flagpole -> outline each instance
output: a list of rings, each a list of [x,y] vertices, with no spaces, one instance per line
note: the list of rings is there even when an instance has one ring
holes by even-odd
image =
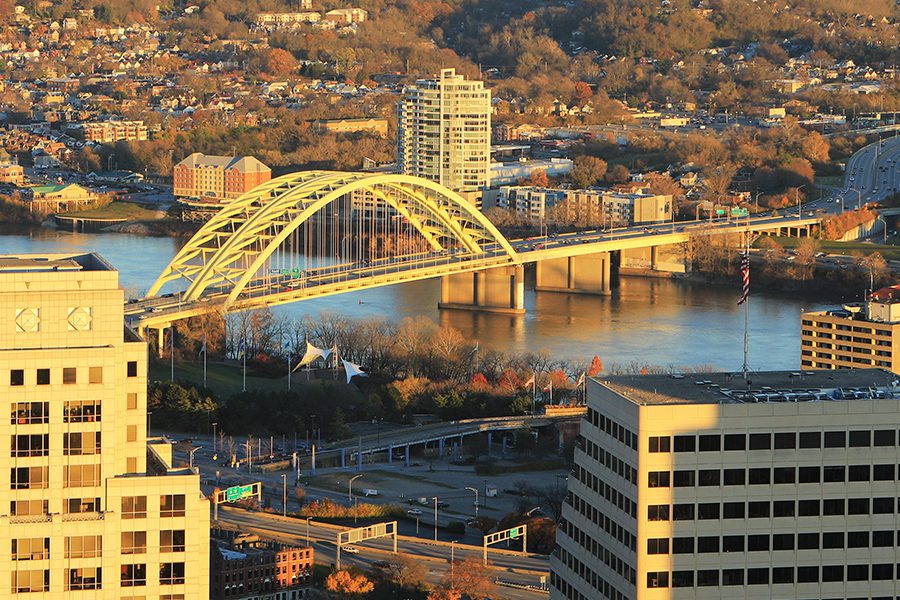
[[[743,349],[743,362],[742,369],[743,377],[747,382],[748,376],[749,326],[749,295],[746,291],[748,288],[745,282],[745,288],[743,301],[744,307],[744,326]],[[743,276],[749,279],[749,231],[746,235],[745,255],[747,274]]]
[[[243,366],[242,371],[242,391],[246,392],[246,357],[247,351],[245,343],[243,344],[242,355]]]
[[[207,338],[206,333],[204,330],[203,353],[203,380],[204,388],[208,387],[207,386]]]
[[[287,365],[288,369],[287,378],[287,388],[289,392],[291,388],[291,349],[292,348],[288,347],[287,358]]]
[[[532,386],[532,418],[536,417],[535,416],[536,410],[536,374],[537,373],[533,372],[532,381],[531,380]]]
[[[174,343],[175,329],[173,324],[170,330],[170,381],[174,382]]]

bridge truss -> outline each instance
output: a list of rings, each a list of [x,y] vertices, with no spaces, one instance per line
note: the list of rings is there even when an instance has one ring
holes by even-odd
[[[458,194],[436,183],[416,177],[393,174],[310,171],[281,176],[259,186],[230,203],[205,224],[179,252],[147,292],[154,297],[167,285],[183,291],[181,301],[192,302],[212,295],[223,297],[226,308],[247,295],[289,292],[350,277],[380,276],[387,270],[439,268],[439,261],[462,263],[493,258],[500,262],[519,263],[518,256],[512,246],[477,208]]]

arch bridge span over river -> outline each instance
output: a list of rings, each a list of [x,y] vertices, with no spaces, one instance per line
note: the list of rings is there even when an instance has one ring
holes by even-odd
[[[723,369],[739,369],[742,359],[743,320],[738,302],[738,288],[719,288],[692,281],[621,276],[611,296],[535,292],[533,274],[526,271],[525,314],[514,315],[437,309],[441,294],[441,280],[423,280],[272,307],[273,313],[293,318],[330,312],[353,318],[393,318],[424,316],[457,329],[468,339],[478,340],[481,348],[515,352],[546,351],[555,357],[587,361],[597,354],[607,367],[634,363],[664,366],[710,365]],[[98,252],[119,271],[121,285],[131,294],[141,296],[183,246],[185,240],[120,233],[73,233],[51,229],[2,226],[0,230],[0,250],[1,254]],[[814,309],[820,306],[793,296],[760,291],[753,293],[750,305],[750,365],[752,369],[799,369],[799,325],[801,309]]]

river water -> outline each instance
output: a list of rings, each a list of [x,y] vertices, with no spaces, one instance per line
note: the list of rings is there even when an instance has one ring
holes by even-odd
[[[296,303],[275,308],[275,312],[296,317],[331,312],[358,318],[372,317],[397,319],[422,315],[459,329],[466,338],[478,341],[483,348],[513,351],[544,351],[561,358],[589,361],[593,355],[599,356],[606,367],[632,364],[687,367],[706,365],[728,370],[739,369],[743,360],[743,311],[736,304],[740,291],[684,281],[623,277],[611,297],[536,292],[526,278],[526,316],[514,316],[436,309],[440,294],[439,280],[422,281]],[[0,254],[98,252],[120,272],[120,284],[130,291],[146,290],[183,243],[180,239],[109,233],[74,233],[45,228],[0,228]],[[794,296],[762,292],[751,294],[749,364],[752,370],[799,369],[799,323],[801,310],[819,307]]]

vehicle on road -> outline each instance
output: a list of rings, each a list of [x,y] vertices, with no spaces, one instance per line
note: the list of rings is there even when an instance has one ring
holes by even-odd
[[[343,546],[341,551],[351,554],[357,554],[359,553],[359,549],[357,547],[353,546]]]
[[[423,514],[422,510],[413,508],[415,509],[409,509],[406,511],[407,515],[412,516],[420,516]]]

